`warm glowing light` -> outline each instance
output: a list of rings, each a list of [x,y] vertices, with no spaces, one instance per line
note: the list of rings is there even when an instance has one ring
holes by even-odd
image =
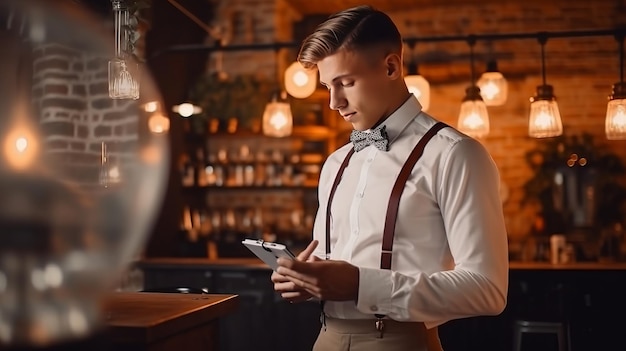
[[[287,118],[283,112],[281,111],[277,111],[271,115],[269,124],[270,123],[275,129],[280,129],[284,128],[287,124]]]
[[[606,137],[610,140],[626,140],[626,99],[615,99],[608,102],[607,109],[605,127]]]
[[[458,123],[458,127],[461,132],[473,137],[478,138],[486,136],[490,132],[490,127],[488,113],[485,103],[481,100],[467,100],[462,103]]]
[[[429,108],[430,102],[430,85],[428,81],[421,75],[407,75],[404,79],[408,89],[418,100],[422,106],[422,110],[426,112]]]
[[[184,103],[179,106],[179,114],[184,117],[188,117],[192,115],[194,110],[193,107],[193,105],[189,103]]]
[[[159,113],[155,113],[149,118],[148,122],[148,126],[151,132],[156,133],[164,133],[168,131],[170,127],[170,120],[166,117]]]
[[[26,149],[28,145],[28,142],[26,138],[24,137],[20,137],[16,140],[15,144],[16,148],[19,153],[23,153]]]
[[[481,76],[477,83],[478,87],[480,88],[481,96],[487,106],[497,106],[502,105],[506,102],[508,93],[508,84],[501,72],[484,72]]]
[[[109,169],[109,174],[108,172],[109,178],[109,182],[114,183],[119,183],[121,177],[120,176],[120,170],[118,166],[116,164]]]
[[[297,71],[293,77],[294,84],[295,83],[298,87],[302,87],[304,86],[309,82],[309,78],[306,73],[305,73],[301,71]]]
[[[191,116],[195,114],[198,114],[202,112],[202,108],[198,106],[196,106],[190,103],[181,103],[183,104],[173,106],[172,110],[177,113],[181,116],[186,118]]]
[[[25,127],[17,127],[10,131],[6,136],[4,144],[4,153],[8,163],[12,168],[20,170],[26,169],[33,164],[37,155],[38,147],[35,136]]]
[[[291,64],[287,69],[284,76],[285,89],[289,95],[298,98],[305,98],[310,96],[316,89],[317,77],[315,69],[306,69],[297,61]]]
[[[156,112],[158,108],[159,105],[157,101],[150,101],[143,105],[144,111],[150,113]]]
[[[529,123],[529,136],[537,138],[541,138],[557,136],[562,134],[563,130],[559,109],[555,100],[536,100],[531,103],[531,109]]]
[[[273,101],[267,104],[263,116],[263,133],[266,135],[276,137],[282,137],[290,135],[292,133],[293,125],[293,119],[289,103]]]

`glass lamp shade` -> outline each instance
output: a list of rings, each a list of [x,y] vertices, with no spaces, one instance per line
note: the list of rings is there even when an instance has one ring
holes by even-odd
[[[138,64],[124,59],[117,58],[109,61],[108,72],[109,93],[109,97],[113,99],[139,99],[140,92],[139,81],[139,68]]]
[[[107,85],[107,60],[113,50],[112,39],[100,25],[103,21],[73,4],[62,2],[17,0],[4,2],[15,18],[25,18],[37,25],[45,40],[27,40],[17,31],[6,32],[0,40],[5,49],[0,52],[0,75],[13,78],[0,80],[0,183],[0,316],[0,348],[35,349],[47,348],[62,349],[71,342],[88,338],[105,325],[100,307],[104,298],[118,287],[121,274],[140,253],[161,203],[169,167],[167,136],[149,132],[142,106],[135,100],[119,101],[115,104],[99,104],[93,102],[109,100],[107,91],[90,88]],[[146,76],[143,85],[157,88],[150,76]],[[63,99],[58,98],[59,88],[64,88]],[[46,65],[50,60],[64,64]]]
[[[608,102],[607,108],[605,128],[606,135],[607,139],[612,140],[626,140],[626,99],[613,99]]]
[[[544,85],[537,88],[537,96],[531,99],[531,107],[529,121],[529,136],[537,138],[542,138],[558,136],[563,133],[563,128],[560,114],[557,102],[552,92],[552,87],[548,85]]]
[[[408,89],[418,100],[422,106],[422,110],[427,111],[429,107],[430,101],[430,85],[428,81],[421,75],[407,75],[404,79]]]
[[[620,82],[613,85],[613,91],[608,101],[605,123],[605,129],[607,140],[626,140],[626,83]]]
[[[291,135],[293,127],[293,119],[290,104],[286,102],[276,101],[275,99],[266,105],[263,116],[262,125],[262,130],[264,135],[274,137],[283,137]]]
[[[507,100],[508,88],[508,84],[501,72],[491,72],[489,71],[482,74],[477,83],[477,84],[480,89],[483,100],[487,106],[499,106],[504,104]]]
[[[480,96],[480,89],[476,86],[470,86],[466,91],[466,96],[461,105],[458,122],[458,127],[459,131],[472,137],[479,138],[486,136],[490,130],[490,123],[487,108]]]
[[[296,98],[307,98],[315,91],[317,83],[317,75],[315,69],[305,69],[297,60],[289,66],[285,72],[284,77],[284,86],[288,94]]]

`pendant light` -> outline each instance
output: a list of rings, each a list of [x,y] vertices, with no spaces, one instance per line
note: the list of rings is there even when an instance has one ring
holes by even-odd
[[[468,39],[468,43],[470,47],[470,65],[471,85],[466,90],[466,94],[461,105],[458,122],[458,130],[472,137],[479,138],[488,135],[490,128],[488,113],[486,105],[480,93],[480,89],[475,83],[474,60],[474,52],[473,50],[476,39],[471,35]]]
[[[315,91],[317,83],[317,74],[315,69],[307,69],[302,66],[300,62],[295,61],[286,69],[284,76],[284,83],[287,93],[293,97],[301,99],[309,97]]]
[[[419,72],[418,64],[414,54],[414,48],[416,44],[416,41],[409,41],[408,45],[411,51],[411,58],[408,65],[408,74],[404,78],[405,82],[410,93],[411,93],[417,98],[421,105],[423,111],[427,111],[430,104],[430,84]]]
[[[278,93],[274,94],[271,101],[266,105],[262,119],[262,130],[264,135],[272,137],[285,137],[291,135],[293,128],[293,118],[290,104],[287,100],[286,91],[279,91]],[[276,76],[279,74],[277,48],[276,53]],[[277,82],[281,82],[279,78]]]
[[[130,25],[128,8],[126,4],[123,0],[111,0],[114,14],[115,36],[115,57],[108,62],[108,71],[109,97],[113,99],[139,99],[139,94],[138,65],[129,58],[127,53],[130,35],[128,29]]]
[[[613,85],[612,93],[609,97],[606,114],[605,127],[606,136],[608,140],[626,140],[626,84],[624,81],[624,72],[623,68],[624,64],[624,31],[620,30],[615,37],[619,45],[619,63],[620,81]]]
[[[537,87],[537,92],[535,96],[530,99],[531,102],[528,133],[530,137],[541,138],[558,136],[563,133],[563,128],[560,114],[557,102],[553,92],[553,87],[546,84],[545,61],[545,45],[547,42],[547,34],[540,34],[538,40],[541,46],[542,74],[542,80],[543,84]]]
[[[486,71],[482,74],[477,83],[477,84],[480,89],[482,98],[487,106],[501,106],[506,102],[508,93],[508,84],[503,74],[499,70],[497,66],[497,62],[493,54],[492,45],[489,45],[489,56],[487,63]]]

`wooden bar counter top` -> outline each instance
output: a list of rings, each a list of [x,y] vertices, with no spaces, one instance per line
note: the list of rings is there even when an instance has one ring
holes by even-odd
[[[113,293],[104,300],[104,316],[110,341],[116,351],[127,350],[146,350],[155,351],[178,350],[217,350],[218,319],[235,311],[238,306],[238,296],[232,295],[166,293],[123,292]]]

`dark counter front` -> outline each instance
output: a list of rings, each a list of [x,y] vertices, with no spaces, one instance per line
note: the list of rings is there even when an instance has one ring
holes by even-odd
[[[513,324],[517,319],[538,320],[558,320],[566,322],[570,331],[571,351],[599,349],[626,349],[626,322],[620,317],[626,313],[626,263],[620,262],[595,263],[590,262],[555,265],[548,263],[522,262],[511,262],[508,303],[504,312],[498,316],[469,318],[450,322],[440,327],[440,334],[446,351],[465,350],[510,350],[512,346]],[[288,304],[274,292],[270,278],[271,270],[257,258],[212,260],[197,258],[184,259],[176,258],[156,258],[139,261],[136,265],[143,270],[145,290],[166,291],[179,287],[186,287],[218,294],[239,294],[241,301],[237,312],[222,319],[220,323],[220,350],[309,350],[319,330],[319,308],[316,303]],[[250,336],[241,339],[241,330],[246,330]]]
[[[252,350],[259,351],[289,351],[310,349],[320,329],[319,314],[319,304],[312,302],[289,304],[273,291],[273,284],[270,279],[272,270],[257,258],[243,259],[226,259],[212,260],[197,258],[160,258],[140,261],[136,264],[144,273],[144,290],[167,292],[183,287],[198,292],[205,291],[214,294],[237,294],[240,300],[239,309],[219,320],[219,350],[224,351]]]

